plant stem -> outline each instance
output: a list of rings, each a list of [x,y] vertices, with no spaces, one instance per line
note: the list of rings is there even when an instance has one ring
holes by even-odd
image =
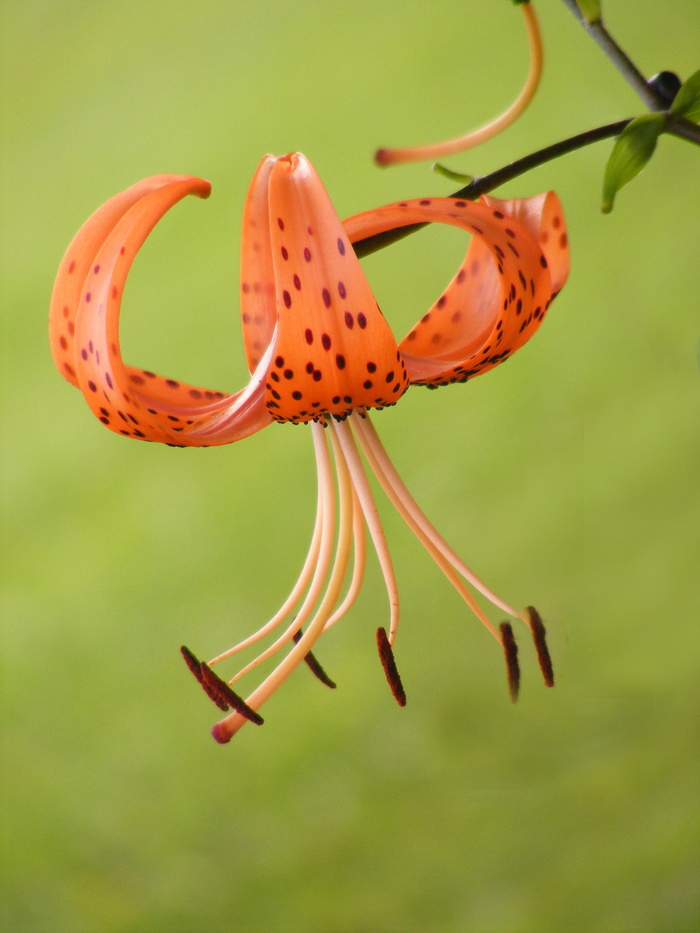
[[[696,144],[700,145],[700,125],[683,118],[675,116],[672,112],[667,115],[667,122],[665,128],[665,132],[680,137]]]
[[[487,175],[476,178],[468,185],[448,196],[453,198],[473,200],[484,194],[538,166],[567,153],[604,139],[619,135],[631,120],[623,120],[596,128],[558,142],[521,158]],[[403,238],[421,228],[427,224],[414,224],[393,229],[358,241],[353,244],[356,254],[360,257],[368,255]]]
[[[576,0],[563,0],[564,4],[568,7],[602,50],[648,107],[654,111],[666,109],[666,103],[661,96],[650,86],[639,70],[619,46],[608,32],[601,20],[594,23],[588,23],[583,16]]]

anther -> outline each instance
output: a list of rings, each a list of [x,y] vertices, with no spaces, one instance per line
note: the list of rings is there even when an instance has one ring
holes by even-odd
[[[520,681],[520,671],[518,661],[518,649],[515,640],[511,624],[507,622],[503,622],[500,626],[502,641],[505,657],[508,683],[511,700],[516,703],[518,697]]]
[[[527,621],[531,630],[540,668],[542,672],[546,687],[554,687],[554,679],[553,668],[546,640],[546,629],[537,610],[533,606],[528,606],[525,611],[528,617]]]
[[[399,705],[406,706],[406,695],[398,672],[390,642],[385,629],[383,627],[379,627],[376,634],[377,644],[380,659],[389,685],[393,695]]]
[[[208,696],[218,708],[225,712],[230,708],[241,714],[250,721],[258,725],[262,724],[264,720],[257,712],[247,705],[243,699],[231,689],[229,685],[215,674],[205,662],[201,662],[187,646],[181,646],[180,651],[189,669]]]
[[[228,703],[219,696],[204,680],[201,667],[202,662],[185,646],[181,646],[180,651],[189,669],[198,682],[202,687],[207,695],[215,704],[220,709],[225,712],[229,707]]]
[[[207,687],[225,704],[251,722],[260,726],[264,721],[262,716],[248,705],[225,681],[218,677],[210,667],[204,662],[200,662],[200,668],[203,686]]]
[[[304,657],[305,662],[313,674],[325,685],[332,689],[336,689],[336,683],[328,676],[323,668],[310,650]],[[298,643],[302,636],[302,631],[300,630],[293,635],[294,644]]]

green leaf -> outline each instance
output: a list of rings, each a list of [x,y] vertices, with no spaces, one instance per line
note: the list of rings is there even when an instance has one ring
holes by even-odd
[[[603,185],[603,199],[601,208],[604,213],[609,213],[612,209],[616,193],[642,170],[650,159],[655,149],[658,137],[663,132],[666,121],[666,115],[662,113],[649,113],[641,116],[632,121],[622,132],[616,141],[606,166]]]
[[[700,71],[697,71],[683,83],[675,98],[671,109],[674,114],[685,118],[693,122],[700,122]]]
[[[453,181],[467,185],[474,181],[474,176],[472,175],[456,172],[439,163],[434,163],[432,166],[432,171],[445,177]]]
[[[576,0],[577,4],[582,15],[587,24],[594,24],[602,21],[602,10],[600,0]]]

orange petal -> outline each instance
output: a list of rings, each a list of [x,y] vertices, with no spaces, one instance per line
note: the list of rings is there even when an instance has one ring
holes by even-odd
[[[513,210],[521,216],[525,224],[508,215],[511,202],[474,203],[455,199],[427,199],[405,202],[349,218],[344,224],[352,241],[400,226],[417,223],[438,222],[459,227],[473,234],[465,259],[452,281],[435,303],[399,344],[412,384],[438,385],[461,381],[492,368],[514,353],[538,328],[555,293],[547,256],[538,242],[539,233],[547,231],[549,242],[556,217],[563,234],[563,215],[556,196],[550,194],[534,199],[515,202]],[[552,256],[555,265],[556,285],[562,287],[568,268],[567,246],[559,241]]]
[[[187,176],[159,176],[142,182],[108,202],[90,218],[72,242],[59,269],[52,300],[50,326],[52,348],[59,370],[80,388],[96,416],[110,429],[125,436],[185,446],[199,446],[228,442],[254,432],[271,420],[263,407],[262,373],[234,397],[161,377],[150,371],[124,366],[119,345],[119,315],[123,290],[132,261],[153,227],[169,208],[190,192],[206,198],[211,190],[208,182]]]
[[[61,375],[74,385],[78,385],[76,373],[77,365],[75,346],[75,319],[80,297],[88,272],[94,267],[96,254],[110,232],[125,213],[146,193],[156,190],[171,181],[173,176],[162,175],[148,178],[113,197],[92,214],[76,235],[67,250],[59,267],[50,304],[49,321],[50,344],[54,361]]]
[[[271,341],[277,318],[270,233],[268,191],[270,175],[276,160],[275,156],[267,155],[262,160],[250,185],[244,208],[241,245],[240,303],[245,351],[250,372],[253,372]]]
[[[503,200],[490,196],[484,196],[479,200],[490,206],[517,220],[525,226],[537,240],[547,260],[552,283],[552,290],[555,295],[559,292],[567,280],[569,271],[569,259],[568,238],[562,205],[556,193],[549,191],[534,197]]]
[[[394,336],[378,307],[355,253],[315,170],[304,156],[296,154],[277,158],[269,177],[269,230],[274,282],[261,283],[265,291],[274,286],[277,307],[278,329],[265,397],[275,420],[308,421],[323,413],[342,416],[359,407],[382,407],[396,403],[409,384]]]

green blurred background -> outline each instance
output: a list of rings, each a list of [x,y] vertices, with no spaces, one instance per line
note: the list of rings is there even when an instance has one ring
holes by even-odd
[[[357,607],[318,649],[339,689],[331,693],[300,670],[266,706],[266,724],[219,748],[208,735],[216,714],[178,658],[182,641],[208,658],[258,626],[284,600],[304,557],[314,513],[313,459],[308,429],[275,426],[233,447],[189,451],[125,441],[100,427],[78,393],[54,372],[45,333],[54,272],[73,233],[101,202],[144,176],[164,172],[198,174],[214,183],[210,201],[187,200],[161,223],[135,264],[125,305],[123,338],[127,362],[231,392],[247,380],[237,316],[239,225],[245,190],[262,153],[301,150],[313,160],[342,216],[405,197],[446,194],[454,187],[422,165],[380,170],[370,162],[374,147],[439,141],[492,118],[516,95],[528,64],[520,14],[506,0],[375,0],[62,2],[3,0],[2,12],[3,605],[3,930],[21,933],[161,933],[211,929],[239,931],[691,931],[700,921],[698,542],[700,263],[698,259],[699,149],[665,136],[651,167],[620,195],[612,216],[598,212],[606,142],[539,169],[502,189],[507,196],[557,189],[566,207],[573,255],[572,277],[537,337],[513,361],[471,384],[432,392],[416,389],[374,421],[406,482],[440,529],[482,576],[512,603],[536,603],[548,623],[558,679],[555,691],[543,689],[530,646],[521,640],[524,680],[520,704],[509,703],[500,653],[384,500],[380,499],[404,602],[397,656],[410,701],[403,711],[392,700],[376,656],[373,630],[385,621],[386,598],[374,563]],[[576,131],[642,112],[642,105],[560,2],[539,2],[548,61],[540,93],[520,123],[482,148],[447,161],[455,169],[481,174]],[[646,73],[675,68],[683,78],[700,67],[700,6],[696,0],[606,0],[607,25]],[[465,245],[453,231],[428,231],[364,263],[385,313],[402,335],[439,293]]]

